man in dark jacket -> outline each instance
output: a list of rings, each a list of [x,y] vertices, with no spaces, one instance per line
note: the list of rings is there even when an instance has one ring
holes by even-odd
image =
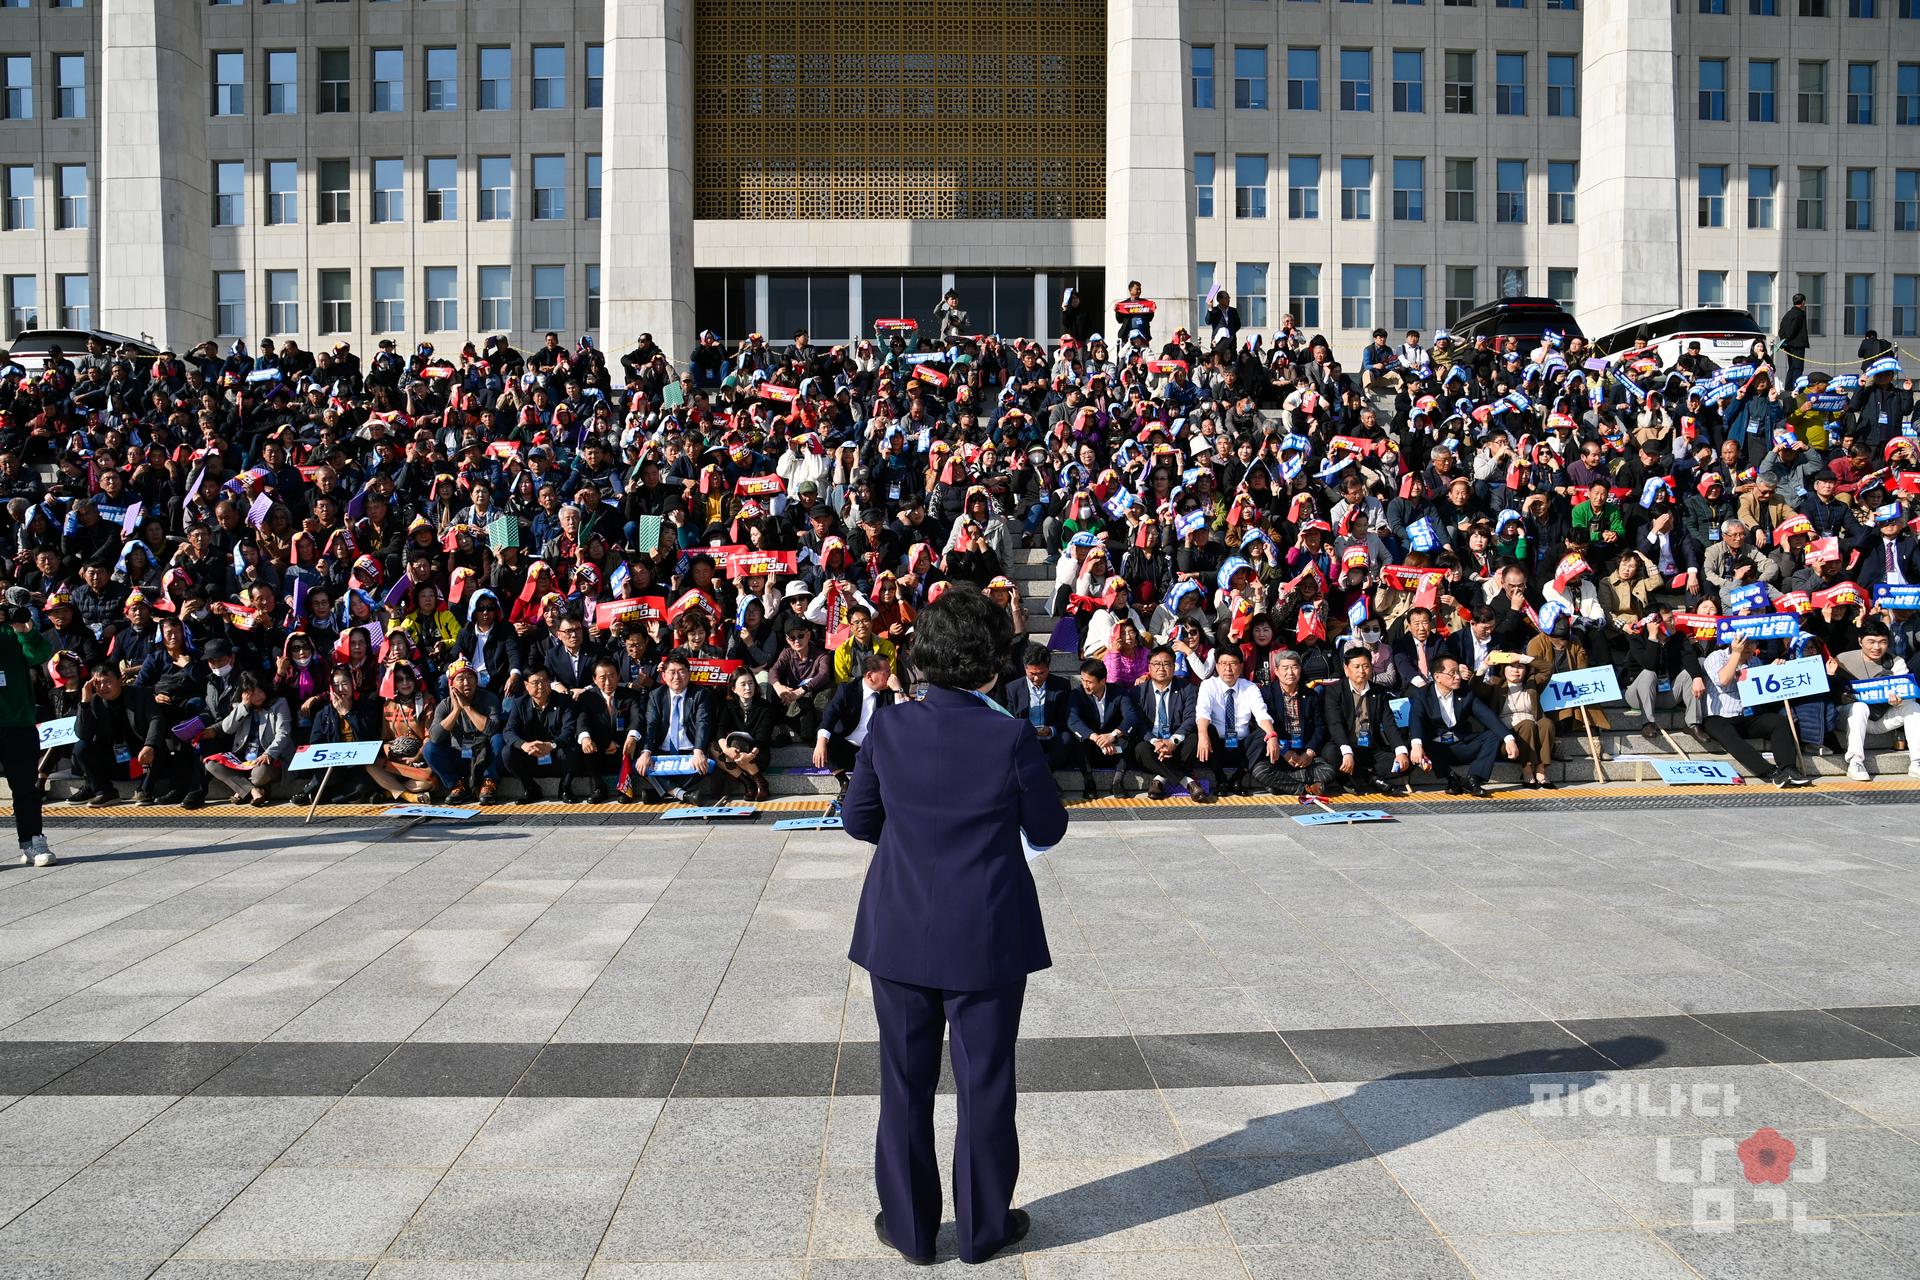
[[[1796,385],[1803,369],[1805,356],[1810,344],[1805,294],[1795,293],[1789,308],[1782,316],[1776,343],[1786,354],[1786,385],[1789,390]]]
[[[1253,765],[1253,781],[1276,795],[1291,794],[1324,795],[1335,776],[1334,766],[1323,758],[1327,742],[1321,699],[1304,687],[1301,656],[1293,650],[1282,650],[1275,656],[1273,677],[1263,692],[1279,738],[1280,758],[1275,762],[1262,757]]]
[[[660,663],[659,682],[646,699],[642,747],[632,772],[635,779],[648,777],[656,755],[688,755],[695,775],[704,775],[710,767],[703,747],[711,739],[711,709],[706,689],[691,685],[689,660],[685,654],[675,650]],[[680,801],[688,798],[684,787],[677,782],[654,778],[653,784],[658,792]]]
[[[889,685],[892,665],[887,657],[876,654],[866,657],[860,669],[860,678],[839,685],[825,708],[817,734],[812,757],[815,768],[831,768],[843,795],[860,749],[868,734],[872,717],[878,709],[892,704],[896,695]]]
[[[1071,690],[1068,699],[1068,730],[1077,748],[1084,798],[1093,799],[1098,795],[1092,771],[1095,767],[1114,769],[1113,794],[1124,797],[1127,793],[1125,771],[1132,743],[1140,737],[1142,729],[1136,704],[1108,682],[1105,664],[1097,660],[1087,660],[1080,665],[1078,689]]]
[[[619,684],[619,665],[612,657],[602,656],[594,665],[592,686],[574,697],[575,733],[580,759],[579,769],[590,778],[592,803],[602,803],[609,799],[605,779],[608,774],[618,777],[624,764],[632,760],[639,750],[643,714],[635,693]]]
[[[550,675],[542,668],[535,668],[524,676],[524,693],[506,701],[500,747],[508,771],[522,784],[527,802],[540,802],[544,799],[539,778],[558,777],[560,802],[573,804],[572,780],[576,762],[575,723],[570,700],[555,692]]]
[[[1336,782],[1356,792],[1380,789],[1394,795],[1408,794],[1409,751],[1404,736],[1395,720],[1387,692],[1372,681],[1372,656],[1365,647],[1350,648],[1342,660],[1343,675],[1322,692],[1322,709],[1330,752],[1337,751]]]
[[[1148,776],[1147,797],[1156,800],[1165,798],[1167,779],[1178,778],[1192,800],[1208,804],[1213,798],[1191,775],[1196,729],[1196,689],[1188,682],[1174,682],[1175,656],[1171,649],[1161,645],[1150,653],[1147,678],[1132,689],[1140,719],[1140,737],[1132,752],[1134,764]]]
[[[162,780],[153,766],[168,764],[174,758],[159,754],[146,742],[154,721],[151,691],[126,686],[119,668],[103,662],[90,677],[78,714],[76,760],[84,785],[70,798],[100,808],[118,801],[115,782],[132,781],[143,796],[151,792],[159,780],[169,790],[176,790],[179,779],[170,775]]]
[[[1004,692],[1006,708],[1017,718],[1028,721],[1033,727],[1051,769],[1057,771],[1071,767],[1077,753],[1068,731],[1069,687],[1063,678],[1051,674],[1051,651],[1041,644],[1029,646],[1023,661],[1024,678],[1009,685]]]
[[[1504,747],[1509,759],[1517,758],[1517,742],[1486,703],[1465,688],[1465,673],[1455,658],[1443,657],[1435,668],[1433,685],[1413,691],[1410,712],[1410,760],[1415,767],[1436,772],[1449,771],[1449,794],[1489,795],[1483,784],[1490,778],[1494,762]]]

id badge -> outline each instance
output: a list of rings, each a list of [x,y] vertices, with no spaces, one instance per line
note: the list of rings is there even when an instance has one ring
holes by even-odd
[[[552,762],[552,755],[549,753],[537,757],[537,764],[543,767],[550,766]]]
[[[902,485],[898,483],[888,485],[888,500],[896,502],[902,498]]]
[[[114,757],[117,764],[128,764],[132,758],[131,752],[125,746],[117,746],[114,750]]]
[[[7,677],[5,671],[0,671],[0,689],[3,689],[7,687]]]
[[[1673,684],[1671,680],[1662,678],[1658,682],[1657,687],[1659,692],[1664,693],[1671,693],[1673,689]]]
[[[1458,741],[1457,733],[1452,732],[1447,732],[1440,735],[1436,738],[1436,742],[1443,744],[1452,744]]]
[[[465,760],[471,760],[474,756],[474,751],[472,746],[463,746],[461,749],[461,758]]]
[[[1288,749],[1297,751],[1304,750],[1304,740],[1303,736],[1297,734],[1288,738],[1286,744]]]
[[[1371,736],[1370,732],[1364,730],[1357,733],[1357,745],[1363,748],[1371,748]]]
[[[1240,743],[1238,736],[1227,736],[1224,741],[1224,747],[1230,750],[1236,749]]]
[[[490,683],[490,672],[484,669],[480,669],[477,673],[478,684],[483,688],[487,687]]]

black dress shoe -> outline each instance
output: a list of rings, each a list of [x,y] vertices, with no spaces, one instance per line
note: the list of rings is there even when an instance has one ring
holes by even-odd
[[[1081,778],[1083,799],[1096,799],[1099,795],[1097,785],[1093,776],[1090,772],[1083,772]]]
[[[1189,799],[1196,803],[1205,804],[1213,803],[1215,796],[1207,791],[1197,779],[1192,776],[1187,776],[1181,780],[1183,788],[1187,791]]]
[[[1164,779],[1156,775],[1147,782],[1146,795],[1149,800],[1160,800],[1166,798],[1166,784]]]
[[[1027,1211],[1020,1209],[1012,1209],[1009,1214],[1010,1234],[1001,1244],[973,1262],[983,1263],[1010,1248],[1028,1235],[1032,1225],[1031,1218]]]
[[[898,1252],[905,1261],[915,1266],[932,1266],[936,1260],[933,1256],[916,1257],[900,1250],[888,1237],[884,1228],[884,1211],[875,1215],[874,1226],[876,1236],[881,1244]],[[1025,1234],[1024,1229],[1020,1234]]]
[[[1465,790],[1463,780],[1457,775],[1450,775],[1447,780],[1447,795],[1460,795]]]
[[[1489,798],[1491,794],[1481,781],[1470,776],[1468,776],[1461,780],[1461,789],[1464,794],[1477,798]]]

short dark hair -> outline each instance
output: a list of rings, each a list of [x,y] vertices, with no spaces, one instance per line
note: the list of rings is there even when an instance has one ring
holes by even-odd
[[[1156,645],[1149,652],[1148,656],[1149,662],[1156,658],[1164,656],[1171,661],[1176,658],[1175,651],[1168,645]]]
[[[1078,670],[1080,675],[1096,675],[1104,681],[1107,677],[1107,670],[1105,665],[1102,661],[1091,659],[1081,662]]]
[[[1013,640],[1012,622],[1007,612],[972,585],[953,585],[916,615],[913,660],[921,676],[931,684],[969,691],[976,690],[995,677]]]
[[[1881,620],[1876,618],[1870,618],[1863,622],[1857,629],[1858,638],[1876,637],[1891,640],[1891,632],[1887,625]]]
[[[1029,645],[1022,651],[1022,666],[1051,666],[1051,650],[1046,646],[1038,643]]]

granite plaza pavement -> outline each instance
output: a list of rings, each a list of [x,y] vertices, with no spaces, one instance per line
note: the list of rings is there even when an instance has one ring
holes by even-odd
[[[1031,983],[1021,1050],[1022,1202],[1037,1224],[1021,1249],[971,1272],[986,1277],[1586,1280],[1920,1277],[1920,805],[1728,805],[1713,807],[1414,813],[1398,824],[1319,830],[1233,809],[1084,822],[1036,867],[1056,965]],[[876,1030],[864,976],[843,958],[867,849],[840,834],[508,819],[460,828],[202,822],[162,826],[81,817],[53,828],[63,867],[0,870],[0,1277],[56,1280],[857,1280],[921,1273],[885,1253],[871,1232]],[[964,1272],[944,1243],[940,1271]]]

